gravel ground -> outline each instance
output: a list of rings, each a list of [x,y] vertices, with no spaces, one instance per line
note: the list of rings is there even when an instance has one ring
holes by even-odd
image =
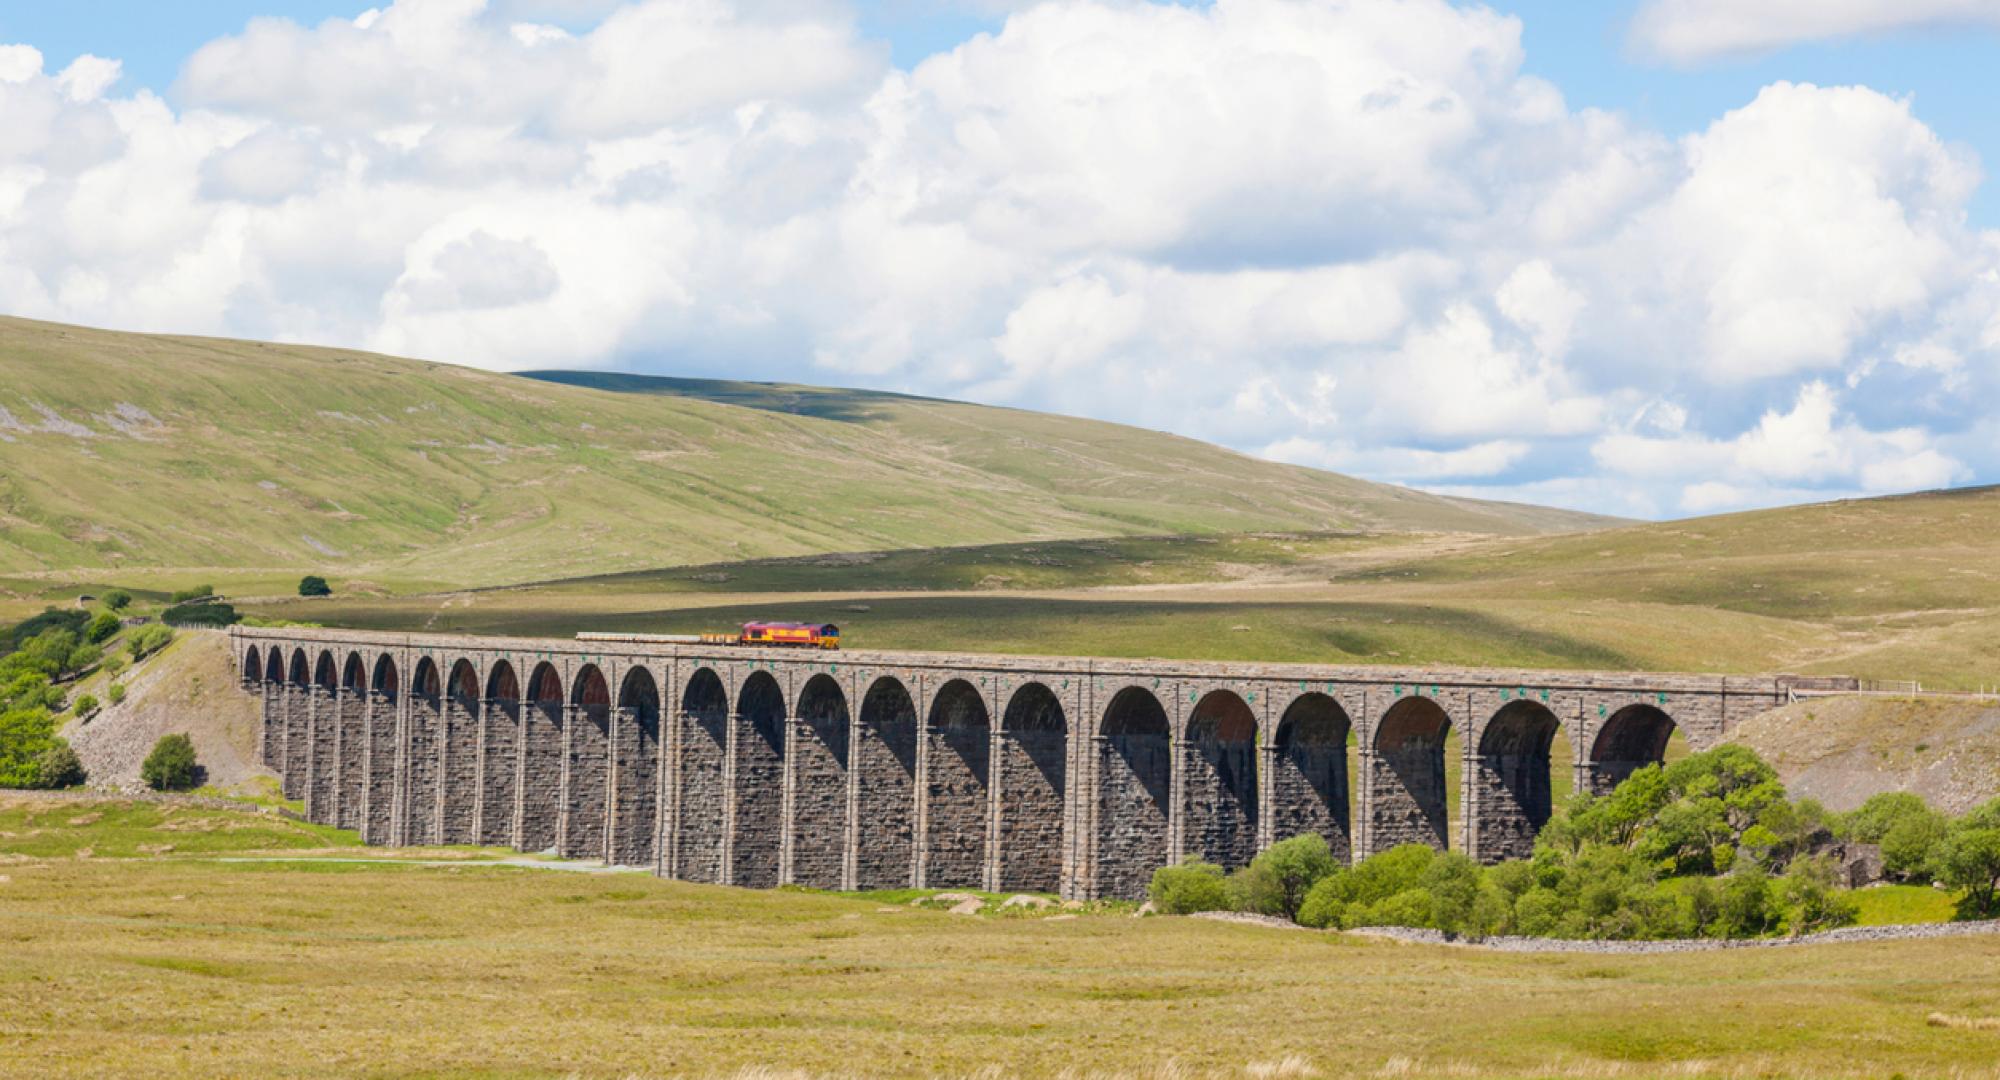
[[[1850,942],[1889,941],[1966,936],[2000,933],[2000,920],[1971,922],[1844,928],[1791,938],[1739,940],[1602,941],[1549,939],[1522,937],[1495,937],[1477,941],[1450,938],[1436,930],[1384,927],[1349,930],[1346,934],[1414,943],[1466,947],[1505,952],[1530,953],[1637,954],[1693,952],[1731,949],[1770,948]]]
[[[173,646],[121,675],[128,693],[122,705],[105,707],[87,723],[71,722],[63,732],[84,765],[92,787],[120,791],[143,791],[139,767],[160,737],[174,732],[190,735],[210,786],[232,790],[270,772],[255,764],[257,731],[261,722],[261,703],[237,687],[226,635],[221,632],[181,630]],[[101,676],[71,693],[91,692],[104,701],[106,681]]]

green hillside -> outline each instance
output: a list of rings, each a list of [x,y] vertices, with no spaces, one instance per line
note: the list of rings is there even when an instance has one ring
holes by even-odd
[[[269,572],[272,582],[303,568],[395,586],[489,584],[744,558],[1081,537],[1288,529],[1532,533],[1602,524],[1588,515],[1454,499],[1258,460],[1195,441],[1119,425],[886,394],[628,377],[536,379],[330,349],[119,333],[0,318],[0,575],[138,570]]]

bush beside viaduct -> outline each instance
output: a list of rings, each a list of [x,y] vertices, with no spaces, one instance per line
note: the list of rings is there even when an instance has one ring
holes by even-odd
[[[1579,789],[1603,791],[1662,754],[1677,728],[1697,750],[1718,744],[1739,721],[1783,703],[1796,678],[1317,666],[843,651],[831,653],[664,644],[237,628],[231,635],[244,688],[263,697],[262,758],[314,821],[357,829],[369,844],[480,843],[647,867],[668,878],[756,887],[795,884],[832,889],[923,887],[1057,892],[1067,898],[1140,897],[1154,868],[1193,854],[1231,868],[1289,835],[1318,831],[1349,859],[1413,841],[1457,849],[1486,862],[1527,854],[1551,810],[1551,745],[1567,740]],[[1445,735],[1462,732],[1460,835],[1447,835]]]

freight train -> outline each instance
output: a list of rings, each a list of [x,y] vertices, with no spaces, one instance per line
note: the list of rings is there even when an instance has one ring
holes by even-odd
[[[840,648],[840,630],[834,624],[789,622],[747,622],[736,633],[656,634],[579,633],[576,640],[603,643],[658,644],[694,644],[770,648],[811,648],[831,650]]]

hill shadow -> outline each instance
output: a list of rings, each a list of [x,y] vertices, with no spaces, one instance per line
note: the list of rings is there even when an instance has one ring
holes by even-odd
[[[879,391],[816,387],[790,384],[704,379],[590,371],[538,370],[513,373],[522,378],[617,393],[677,397],[848,423],[863,423],[891,418],[887,405],[896,402],[949,403],[939,399]]]

